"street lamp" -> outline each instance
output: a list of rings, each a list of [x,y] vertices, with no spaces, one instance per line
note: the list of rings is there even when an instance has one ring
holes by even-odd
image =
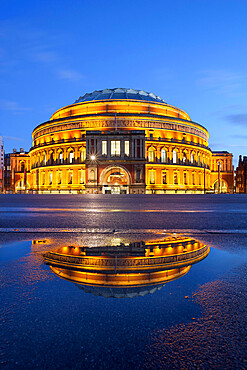
[[[94,162],[95,164],[96,162],[96,193],[98,193],[98,164],[96,158],[96,157],[93,153],[90,157],[90,160]]]

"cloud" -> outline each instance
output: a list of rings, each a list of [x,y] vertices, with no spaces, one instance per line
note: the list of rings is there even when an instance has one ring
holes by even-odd
[[[247,140],[247,135],[235,134],[237,135],[231,135],[231,138],[238,139],[240,139]]]
[[[66,69],[61,69],[57,71],[58,77],[61,79],[71,81],[76,81],[81,80],[85,77],[83,75],[78,72],[74,70]]]
[[[223,94],[233,96],[237,96],[242,95],[241,88],[242,87],[241,82],[244,78],[241,74],[224,70],[208,70],[200,72],[201,77],[197,79],[197,84],[206,90],[210,90],[214,92],[219,94]]]
[[[32,108],[26,107],[21,106],[18,102],[14,101],[11,101],[2,99],[1,101],[0,99],[0,107],[1,109],[9,111],[13,113],[18,114],[28,111],[32,110]]]
[[[3,138],[7,140],[18,141],[24,141],[24,139],[19,137],[7,136],[3,136]]]
[[[243,113],[239,114],[231,114],[224,117],[228,122],[239,125],[243,126],[247,126],[247,113]]]
[[[57,60],[57,56],[54,52],[50,51],[39,51],[34,53],[33,53],[32,57],[36,62],[47,63],[52,63],[56,61]]]

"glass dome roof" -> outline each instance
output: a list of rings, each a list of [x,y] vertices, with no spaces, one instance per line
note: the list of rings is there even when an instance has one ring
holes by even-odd
[[[91,93],[87,93],[83,96],[81,96],[74,102],[77,103],[90,101],[105,100],[119,100],[117,99],[124,100],[133,100],[146,101],[160,103],[166,103],[161,97],[154,95],[156,94],[146,92],[142,90],[136,90],[128,88],[112,88],[114,89],[110,89],[98,90]]]

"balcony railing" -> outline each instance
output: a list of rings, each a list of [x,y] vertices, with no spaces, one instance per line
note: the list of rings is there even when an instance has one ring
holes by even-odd
[[[199,167],[203,169],[204,169],[204,164],[200,162],[196,161],[192,162],[188,160],[185,161],[181,160],[178,159],[177,162],[173,162],[173,160],[172,159],[168,159],[165,161],[161,161],[161,159],[156,157],[155,157],[153,161],[150,161],[147,157],[146,159],[146,163],[149,164],[160,164],[165,165],[184,166]],[[209,169],[209,165],[205,165],[205,169]]]
[[[47,146],[53,145],[66,143],[81,142],[85,142],[86,140],[86,136],[84,135],[80,138],[63,139],[61,140],[52,140],[48,142],[42,143],[35,145],[34,146],[30,148],[30,151],[34,149],[42,147]]]
[[[194,143],[193,141],[179,140],[171,138],[172,139],[164,138],[158,138],[158,139],[150,137],[148,137],[146,138],[146,142],[149,141],[156,142],[169,143],[175,143],[193,146],[203,148],[208,150],[211,151],[211,149],[209,147],[199,143]]]
[[[39,162],[35,164],[33,164],[31,168],[33,169],[41,167],[50,166],[66,165],[81,164],[85,164],[85,160],[81,160],[81,158],[76,158],[78,159],[73,158],[71,162],[69,159],[61,159],[44,161]]]

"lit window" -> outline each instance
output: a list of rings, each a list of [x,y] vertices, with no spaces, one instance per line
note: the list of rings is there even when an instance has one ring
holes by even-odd
[[[83,184],[85,183],[85,171],[81,170],[80,173],[80,183]]]
[[[162,172],[162,176],[163,184],[167,184],[167,175],[165,171],[163,174]]]
[[[107,155],[107,141],[103,140],[105,141],[102,141],[102,155]]]
[[[92,169],[90,172],[90,180],[93,181],[95,180],[95,171]]]
[[[86,157],[86,151],[84,147],[81,152],[81,161],[85,161]]]
[[[173,150],[173,163],[177,163],[177,151],[175,150]]]
[[[72,163],[74,158],[74,153],[72,150],[69,154],[69,163]]]
[[[68,178],[68,184],[72,184],[73,179],[73,175],[70,171]]]
[[[148,151],[148,158],[149,162],[154,162],[154,151],[151,147]]]
[[[63,153],[61,152],[60,151],[59,158],[60,163],[63,163]]]
[[[161,151],[161,162],[164,163],[166,162],[167,154],[166,156],[166,151],[167,150],[163,149]]]
[[[126,156],[129,156],[129,141],[125,141],[124,144],[124,152]]]
[[[183,163],[186,163],[186,158],[187,160],[186,156],[185,152],[184,154],[183,152]]]
[[[191,162],[193,165],[194,161],[194,156],[192,152],[191,154]]]
[[[52,183],[52,173],[50,173],[49,180],[50,186]]]
[[[120,141],[113,141],[112,139],[111,144],[111,156],[120,156]]]
[[[150,184],[155,184],[155,173],[152,169],[150,172],[149,170],[149,180]]]

